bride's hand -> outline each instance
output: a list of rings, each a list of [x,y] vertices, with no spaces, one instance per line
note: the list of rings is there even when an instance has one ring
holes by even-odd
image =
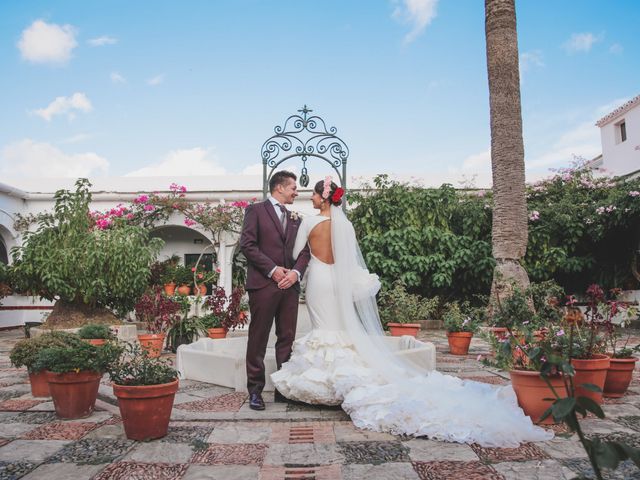
[[[291,286],[295,284],[298,278],[296,272],[292,270],[289,270],[283,279],[278,283],[278,287],[281,289],[287,289],[291,287]]]

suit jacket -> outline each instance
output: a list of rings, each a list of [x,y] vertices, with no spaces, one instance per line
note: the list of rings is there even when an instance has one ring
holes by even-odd
[[[292,218],[290,212],[287,211],[287,219],[285,231],[283,231],[281,223],[269,199],[263,202],[253,204],[246,208],[243,226],[240,241],[240,247],[248,262],[248,268],[246,286],[246,290],[254,290],[262,288],[274,281],[267,276],[275,266],[282,266],[288,269],[294,269],[304,275],[310,256],[308,246],[299,254],[297,259],[293,259],[293,249],[296,237],[301,220]],[[294,286],[299,291],[299,281]]]

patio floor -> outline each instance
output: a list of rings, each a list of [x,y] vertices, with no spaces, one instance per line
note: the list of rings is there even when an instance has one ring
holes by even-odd
[[[0,331],[0,479],[178,479],[263,480],[306,479],[327,480],[376,479],[567,479],[590,472],[589,462],[576,437],[556,437],[552,441],[523,445],[515,449],[501,449],[401,437],[355,429],[342,410],[275,403],[266,395],[267,407],[263,413],[249,410],[246,395],[229,389],[195,381],[182,381],[176,398],[168,436],[157,441],[139,442],[126,440],[111,388],[106,378],[101,385],[95,412],[86,419],[60,422],[54,415],[52,402],[31,397],[25,369],[12,368],[7,357],[11,347],[23,334],[21,330]],[[640,380],[637,369],[630,390],[624,398],[605,401],[606,420],[587,418],[582,423],[587,434],[607,439],[618,439],[640,448]],[[437,348],[437,370],[448,374],[494,384],[507,384],[509,375],[483,366],[476,357],[489,354],[485,341],[474,338],[469,355],[463,357],[449,355],[445,332],[429,330],[420,333],[419,338],[434,342]],[[614,472],[609,472],[606,478],[640,479],[640,472],[631,462],[626,462]],[[554,427],[555,433],[562,433],[564,428]]]

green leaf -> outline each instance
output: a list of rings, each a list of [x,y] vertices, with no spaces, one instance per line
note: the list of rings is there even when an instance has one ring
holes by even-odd
[[[601,407],[595,401],[590,398],[582,396],[578,396],[576,401],[580,406],[597,416],[597,417],[602,419],[606,417]]]
[[[561,420],[568,416],[574,409],[576,404],[575,398],[571,397],[566,397],[555,401],[551,408],[555,420]]]

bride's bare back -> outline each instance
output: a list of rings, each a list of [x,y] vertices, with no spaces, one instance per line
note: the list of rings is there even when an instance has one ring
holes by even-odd
[[[309,234],[308,241],[312,255],[322,262],[333,265],[334,261],[332,250],[331,235],[331,220],[325,220],[316,225]]]

